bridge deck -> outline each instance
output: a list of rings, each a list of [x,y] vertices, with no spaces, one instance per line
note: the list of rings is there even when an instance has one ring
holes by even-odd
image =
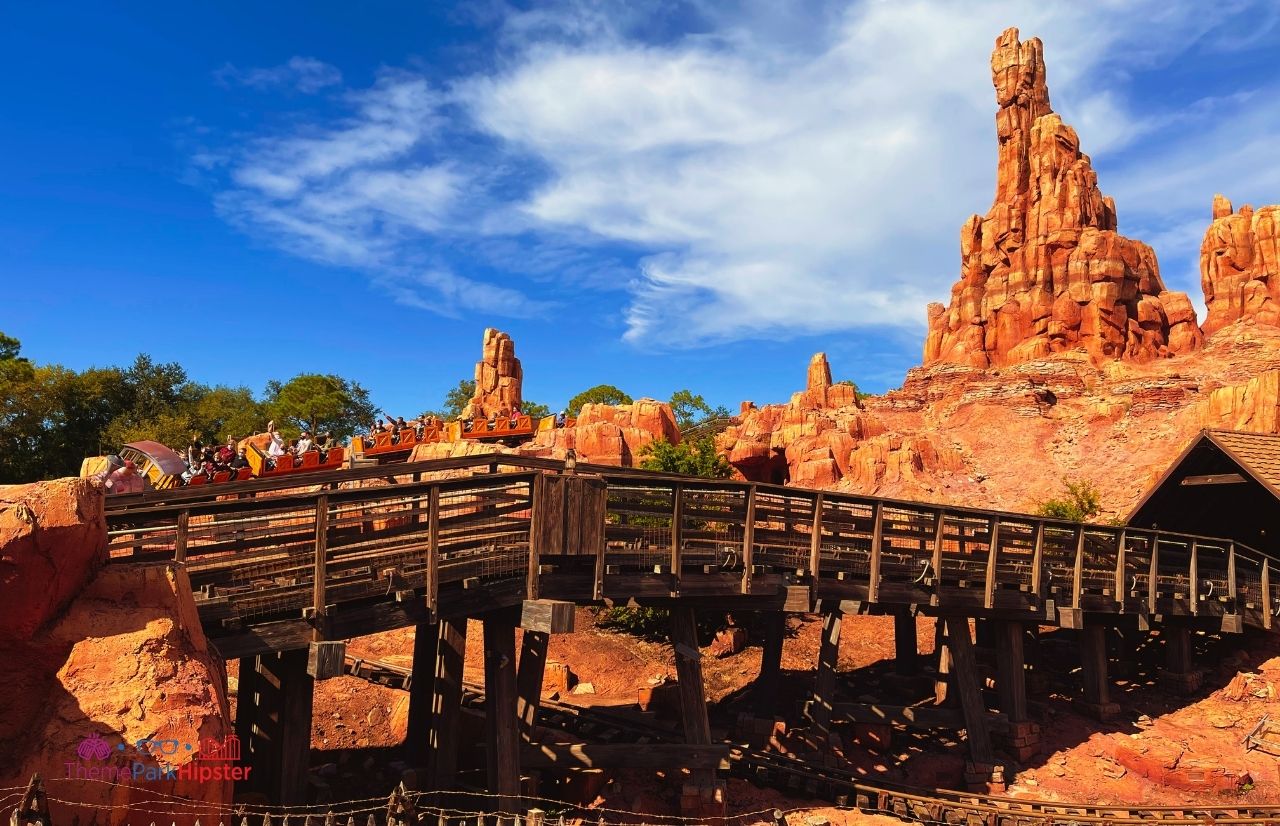
[[[186,564],[206,631],[227,657],[302,647],[317,636],[340,638],[402,626],[435,616],[462,616],[528,599],[670,601],[745,609],[812,610],[820,602],[856,603],[864,611],[907,605],[939,615],[1001,616],[1080,628],[1085,615],[1188,616],[1219,623],[1228,632],[1250,625],[1269,629],[1280,605],[1280,583],[1271,584],[1272,557],[1226,540],[1114,526],[1079,524],[1024,515],[734,481],[714,481],[599,466],[579,466],[580,475],[564,476],[559,462],[497,455],[316,474],[313,487],[284,489],[265,480],[222,486],[218,491],[180,489],[114,498],[108,504],[112,562],[179,560]]]

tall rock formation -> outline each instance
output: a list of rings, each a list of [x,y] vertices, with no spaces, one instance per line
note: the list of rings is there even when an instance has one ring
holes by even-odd
[[[1231,202],[1222,195],[1216,195],[1213,204],[1213,220],[1204,237],[1201,248],[1200,269],[1207,310],[1203,331],[1206,336],[1240,319],[1251,318],[1261,323],[1280,325],[1280,205],[1264,206],[1255,211],[1249,204],[1234,212]]]
[[[985,217],[971,216],[961,231],[961,279],[953,286],[950,307],[931,303],[924,360],[982,367],[1016,364],[1066,350],[1084,347],[1095,360],[1122,359],[1141,361],[1196,349],[1203,340],[1186,294],[1165,291],[1154,252],[1146,244],[1118,235],[1115,203],[1100,192],[1089,157],[1081,153],[1077,134],[1050,108],[1041,40],[1019,41],[1017,28],[1008,29],[997,39],[991,62],[997,101],[998,164],[995,201]]]
[[[508,334],[488,327],[484,332],[482,359],[475,365],[475,394],[463,412],[463,418],[489,418],[522,403],[522,368],[519,360],[515,355],[515,344]]]

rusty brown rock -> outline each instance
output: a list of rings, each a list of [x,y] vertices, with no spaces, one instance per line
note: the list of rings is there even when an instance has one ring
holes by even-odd
[[[644,447],[657,440],[665,440],[673,444],[680,443],[680,431],[669,403],[644,398],[622,405],[586,404],[581,410],[574,426],[547,430],[538,433],[533,441],[518,449],[522,455],[563,458],[569,449],[574,449],[579,461],[622,466],[634,466],[640,463]]]
[[[1115,203],[1101,193],[1089,157],[1081,152],[1077,134],[1050,109],[1041,41],[1035,38],[1020,43],[1016,29],[1009,29],[998,38],[991,63],[997,101],[998,164],[995,202],[985,217],[971,216],[961,230],[961,278],[953,287],[950,305],[930,304],[924,363],[946,362],[984,368],[1025,362],[1080,347],[1096,359],[1148,360],[1199,347],[1200,334],[1184,321],[1174,330],[1166,303],[1176,304],[1180,316],[1189,305],[1182,294],[1165,291],[1154,252],[1146,244],[1118,235]]]
[[[1249,204],[1233,211],[1231,202],[1222,195],[1216,195],[1213,204],[1213,220],[1206,232],[1201,246],[1200,269],[1207,310],[1203,331],[1207,335],[1244,318],[1271,325],[1280,325],[1280,205],[1263,206],[1255,211]]]
[[[503,414],[522,403],[522,368],[519,360],[515,355],[515,344],[508,334],[488,327],[484,332],[482,359],[475,365],[475,392],[471,401],[463,411],[463,417],[485,419]]]

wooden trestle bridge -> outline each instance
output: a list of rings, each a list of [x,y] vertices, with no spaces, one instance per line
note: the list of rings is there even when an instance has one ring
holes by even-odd
[[[307,488],[284,489],[272,479],[114,497],[107,501],[112,563],[178,562],[186,569],[206,634],[225,658],[240,660],[237,730],[260,790],[282,803],[297,802],[306,785],[313,680],[342,673],[345,638],[417,625],[407,747],[432,788],[450,788],[455,780],[467,617],[484,620],[489,785],[509,809],[518,805],[522,755],[527,765],[582,766],[583,751],[531,743],[549,634],[572,630],[574,604],[645,604],[670,608],[688,761],[704,784],[714,784],[711,741],[693,618],[694,608],[770,612],[758,690],[768,696],[777,686],[785,612],[820,612],[825,626],[809,713],[819,731],[841,717],[931,726],[933,708],[836,703],[836,658],[843,614],[892,613],[903,672],[916,662],[915,613],[938,616],[941,662],[960,707],[947,710],[966,731],[973,767],[996,763],[992,731],[1016,754],[1035,738],[1026,700],[1024,644],[1041,624],[1079,629],[1085,703],[1104,715],[1108,708],[1108,628],[1162,629],[1171,680],[1192,679],[1190,633],[1197,629],[1229,633],[1271,628],[1280,607],[1280,581],[1271,582],[1277,559],[1229,540],[737,481],[714,481],[587,464],[569,472],[557,461],[495,455],[312,474]],[[996,649],[998,714],[986,707],[969,619],[982,619]],[[670,750],[593,750],[593,764],[681,764]],[[520,658],[515,651],[515,627],[525,628]]]

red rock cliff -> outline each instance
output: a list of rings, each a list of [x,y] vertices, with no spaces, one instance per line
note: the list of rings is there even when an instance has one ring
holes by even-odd
[[[1018,363],[1081,347],[1096,359],[1144,360],[1197,349],[1202,337],[1186,294],[1165,291],[1154,252],[1146,244],[1118,235],[1115,203],[1100,191],[1089,157],[1081,153],[1077,135],[1050,107],[1041,40],[1019,41],[1017,29],[1008,29],[998,38],[991,62],[998,107],[996,122],[999,147],[995,202],[985,217],[973,215],[961,232],[961,278],[953,287],[950,305],[930,304],[924,363],[947,362],[984,368]]]
[[[463,411],[463,417],[489,418],[522,403],[522,368],[519,360],[515,355],[515,343],[508,334],[488,327],[484,332],[482,359],[475,365],[475,393],[470,403]]]
[[[1200,269],[1208,315],[1202,328],[1206,336],[1245,317],[1271,325],[1280,325],[1280,205],[1263,206],[1255,211],[1249,204],[1233,211],[1231,202],[1221,195],[1216,195],[1213,206],[1213,220],[1204,237],[1201,248]]]

